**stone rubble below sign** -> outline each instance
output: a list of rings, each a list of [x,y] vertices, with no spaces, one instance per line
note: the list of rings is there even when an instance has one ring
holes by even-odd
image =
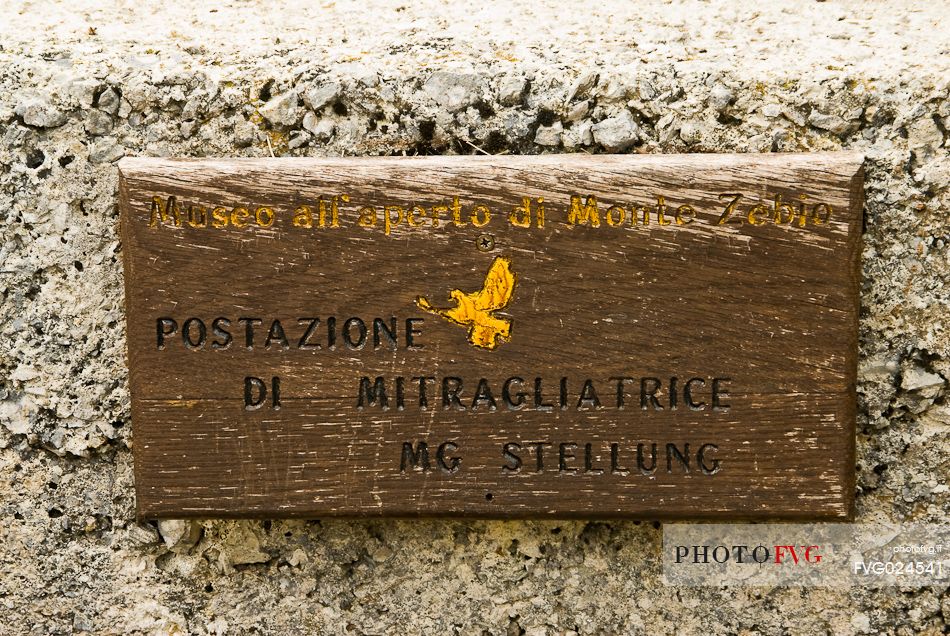
[[[851,153],[748,155],[683,155],[183,160],[124,158],[119,166],[138,511],[141,518],[326,516],[612,517],[742,519],[848,519],[852,514],[854,491],[854,428],[863,158]]]

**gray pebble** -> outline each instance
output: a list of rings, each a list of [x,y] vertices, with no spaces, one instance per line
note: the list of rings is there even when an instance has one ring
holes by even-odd
[[[38,98],[29,98],[17,104],[15,111],[16,115],[22,118],[23,122],[28,125],[43,128],[55,128],[64,124],[67,118],[66,113],[56,108],[46,100]]]
[[[442,71],[437,71],[428,78],[423,87],[426,94],[441,106],[450,112],[456,112],[474,104],[481,96],[481,82],[477,76],[472,74],[465,74]]]
[[[258,110],[264,118],[273,125],[278,127],[289,128],[295,126],[300,120],[302,116],[302,112],[298,106],[298,94],[292,90],[281,95],[275,96]]]
[[[846,134],[852,125],[840,116],[832,114],[826,114],[816,110],[812,110],[807,121],[811,126],[832,132],[838,135]]]
[[[718,111],[724,111],[734,101],[735,96],[731,89],[721,83],[717,83],[711,90],[708,102],[711,107]]]
[[[587,71],[579,76],[574,82],[568,92],[567,101],[570,102],[576,99],[581,99],[587,97],[593,87],[597,84],[598,78],[598,74],[593,71]]]
[[[98,108],[110,114],[114,115],[118,113],[120,105],[120,95],[114,88],[109,87],[100,94],[97,104]]]
[[[594,141],[602,146],[609,152],[615,152],[627,149],[635,144],[639,138],[639,127],[630,111],[624,110],[620,114],[603,120],[593,126],[592,132]]]
[[[86,119],[84,124],[86,131],[90,134],[99,136],[109,134],[113,128],[113,122],[111,117],[106,113],[96,109],[92,109],[87,112]]]
[[[308,108],[317,111],[336,101],[342,92],[342,86],[337,82],[331,82],[309,89],[304,94],[304,101]]]
[[[523,103],[528,87],[528,81],[524,76],[517,74],[508,74],[501,79],[498,89],[498,98],[501,104],[508,106],[515,106]]]
[[[542,126],[538,128],[534,142],[543,146],[559,146],[561,142],[561,135],[563,131],[563,126],[560,122],[556,122],[552,125],[547,127]]]
[[[322,118],[309,111],[304,117],[303,122],[303,127],[312,134],[315,140],[321,142],[328,141],[333,135],[335,128],[334,122],[329,118]]]
[[[105,138],[100,141],[91,144],[89,152],[89,161],[96,164],[101,163],[109,163],[114,162],[121,158],[125,155],[125,148],[118,144],[115,139],[109,138]]]

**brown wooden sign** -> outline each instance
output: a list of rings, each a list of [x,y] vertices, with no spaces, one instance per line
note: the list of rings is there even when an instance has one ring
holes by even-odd
[[[855,392],[863,158],[852,154],[766,155],[579,156],[217,160],[123,159],[120,183],[137,498],[141,517],[457,515],[488,517],[580,517],[844,519],[853,508]]]

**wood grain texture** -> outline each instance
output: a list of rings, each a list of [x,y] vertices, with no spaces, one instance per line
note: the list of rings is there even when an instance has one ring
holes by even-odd
[[[141,517],[459,515],[485,517],[578,517],[847,519],[853,507],[855,391],[863,172],[858,154],[476,157],[219,160],[123,159],[120,184],[138,511]],[[497,257],[507,259],[517,280],[509,303],[493,315],[511,322],[511,335],[492,350],[472,346],[463,327],[419,308],[420,295],[436,306],[451,307],[450,291],[477,292]],[[295,227],[294,210],[345,194],[339,201],[339,228]],[[280,405],[247,410],[243,383],[248,376],[280,379]],[[233,217],[246,226],[192,227],[186,219],[189,208],[247,208]],[[569,223],[572,195],[597,198],[600,225]],[[360,378],[382,377],[390,407],[360,401]],[[151,224],[154,196],[165,204],[174,195],[184,219]],[[396,346],[372,343],[374,318],[397,322]],[[349,318],[360,318],[368,329],[363,347],[349,346],[342,332]],[[775,200],[804,204],[807,216],[774,223]],[[462,379],[461,404],[443,408],[441,390],[444,378]],[[402,446],[428,442],[430,470],[413,467]],[[517,227],[506,216],[528,197],[534,206],[531,227]],[[503,384],[522,377],[525,403],[514,407],[503,400]],[[215,318],[228,320],[228,346],[213,348]],[[322,318],[311,339],[320,349],[295,346],[313,317]],[[469,219],[475,205],[486,205],[492,219],[480,228]],[[258,206],[273,210],[274,223],[262,228],[252,222]],[[364,205],[381,213],[375,228],[357,223]],[[250,349],[240,318],[260,318]],[[630,224],[632,206],[648,207],[649,224]],[[428,409],[420,409],[417,377],[428,377]],[[611,226],[606,213],[614,205],[625,207],[625,223]],[[718,224],[727,204],[738,192],[744,196],[724,224]],[[496,404],[474,400],[482,378]],[[406,319],[418,329],[413,348],[406,347]],[[568,408],[559,408],[560,379],[567,378]],[[616,377],[626,377],[623,408],[618,408]],[[657,197],[664,197],[667,225],[658,225]],[[381,219],[386,205],[398,220],[388,231]],[[719,379],[722,408],[713,409],[713,380]],[[695,392],[691,409],[682,389],[693,377]],[[537,199],[544,199],[545,225],[537,228]],[[264,344],[275,319],[285,332]],[[337,321],[332,349],[326,332],[330,316]],[[462,226],[452,220],[453,197],[458,197]],[[397,406],[397,377],[403,377],[403,409]],[[658,446],[655,470],[647,469],[653,443]],[[600,405],[582,390],[590,379]],[[541,400],[534,398],[534,379],[542,378]],[[450,443],[439,465],[437,446]],[[674,210],[691,207],[677,224]],[[169,331],[159,349],[159,329]],[[419,205],[412,225],[406,215]]]

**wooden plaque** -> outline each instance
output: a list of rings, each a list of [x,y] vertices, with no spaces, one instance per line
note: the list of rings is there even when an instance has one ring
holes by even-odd
[[[137,500],[140,517],[416,516],[848,519],[853,507],[856,353],[862,196],[862,156],[830,154],[473,157],[180,160],[138,158],[122,160],[120,187]]]

